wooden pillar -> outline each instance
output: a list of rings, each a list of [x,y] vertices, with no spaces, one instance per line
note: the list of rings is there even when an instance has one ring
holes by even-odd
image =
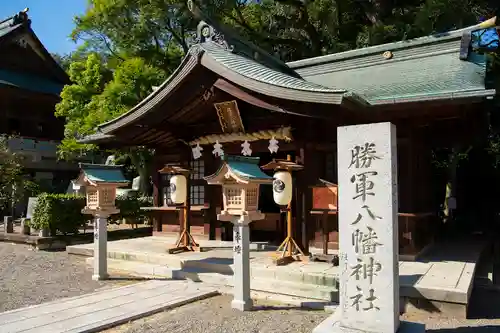
[[[304,143],[297,151],[298,162],[304,166],[304,169],[295,174],[296,180],[296,210],[295,237],[300,246],[304,251],[305,253],[309,253],[309,242],[314,231],[315,222],[314,218],[310,213],[312,206],[312,192],[310,187],[319,176],[318,173],[318,156],[313,156],[314,152],[311,148],[307,148]]]
[[[191,214],[192,216],[191,209],[191,172],[188,178],[187,185],[187,192],[186,209],[179,211],[179,227],[180,225],[179,231],[181,235],[184,230],[184,214],[186,214],[186,223],[187,231],[190,232],[191,222]],[[181,165],[185,168],[190,170],[191,152],[191,148],[187,146],[182,148],[180,156],[181,158]]]
[[[424,212],[430,212],[434,211],[433,203],[432,190],[432,149],[427,138],[422,130],[420,130],[419,135],[419,151],[420,161],[419,166],[421,177],[420,183],[421,185],[419,195],[422,205],[421,210]]]
[[[431,159],[430,148],[425,146],[425,138],[421,129],[412,127],[408,134],[408,141],[406,139],[403,147],[404,155],[406,160],[401,164],[406,167],[405,177],[401,182],[405,188],[400,186],[402,193],[402,200],[405,200],[400,205],[400,212],[407,213],[427,213],[430,209],[430,192],[429,194]]]
[[[305,228],[302,229],[306,232],[302,237],[303,247],[308,253],[310,242],[315,240],[315,234],[318,220],[323,218],[316,215],[311,214],[313,199],[311,186],[315,185],[322,176],[324,165],[321,164],[325,161],[324,157],[326,153],[322,151],[318,151],[311,147],[306,147],[302,156],[304,169],[301,173],[301,186],[303,194],[304,220]],[[325,217],[326,226],[321,222],[321,229],[325,228],[330,231],[330,227],[331,219],[327,214]]]
[[[153,206],[158,207],[163,205],[162,201],[160,188],[161,180],[161,176],[158,171],[161,168],[159,159],[158,152],[155,152],[153,159],[151,174],[152,175],[153,191]],[[162,231],[162,218],[161,214],[152,214],[153,224],[153,230],[160,232]]]
[[[204,233],[209,235],[209,240],[221,240],[221,233],[222,235],[221,224],[217,219],[217,214],[216,209],[220,202],[220,190],[218,186],[205,186],[205,202],[210,207],[204,211]],[[212,154],[208,151],[206,151],[203,156],[205,165],[205,176],[210,175],[216,172],[219,165],[218,160],[214,158]]]
[[[412,126],[408,134],[408,142],[405,148],[406,156],[406,160],[404,164],[408,171],[405,174],[407,178],[405,182],[406,186],[402,189],[406,192],[404,198],[406,201],[404,207],[405,213],[415,213],[416,205],[415,199],[417,199],[416,194],[418,190],[417,174],[418,152],[415,148],[415,142],[416,138],[414,129]]]

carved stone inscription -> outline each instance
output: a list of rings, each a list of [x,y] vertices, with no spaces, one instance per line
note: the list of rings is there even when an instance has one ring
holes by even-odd
[[[342,326],[375,333],[396,333],[399,323],[399,297],[397,241],[397,202],[396,147],[395,126],[389,123],[374,124],[342,127],[338,129],[339,215],[340,250],[342,259],[340,303]]]
[[[242,247],[241,246],[241,235],[239,231],[235,230],[234,233],[234,252],[237,254],[241,254]]]

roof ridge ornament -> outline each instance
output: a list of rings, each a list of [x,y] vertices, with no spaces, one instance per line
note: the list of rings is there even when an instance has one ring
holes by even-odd
[[[495,29],[498,23],[497,15],[487,20],[483,20],[478,24],[474,26],[467,28],[463,33],[461,41],[459,60],[467,61],[469,54],[472,50],[472,44],[476,44],[477,48],[481,50],[481,46],[488,48],[491,44],[496,43],[498,46],[498,32],[496,32],[496,41],[493,35],[487,35],[485,39],[487,39],[490,44],[481,45],[481,40],[486,30]],[[482,31],[478,36],[477,31]]]
[[[19,24],[24,23],[29,21],[28,14],[29,8],[26,8],[12,16],[2,20],[0,20],[0,29],[7,27],[11,27]]]
[[[234,50],[234,46],[228,43],[223,33],[215,29],[209,18],[202,14],[200,10],[193,0],[188,0],[187,4],[189,9],[196,18],[201,19],[197,27],[197,34],[196,43],[200,44],[208,42],[211,42],[223,48],[228,51],[232,52]]]
[[[208,42],[212,42],[228,51],[234,51],[234,46],[229,44],[226,40],[224,34],[223,34],[215,29],[205,21],[201,21],[198,25],[197,32],[197,43],[201,43],[200,44]]]

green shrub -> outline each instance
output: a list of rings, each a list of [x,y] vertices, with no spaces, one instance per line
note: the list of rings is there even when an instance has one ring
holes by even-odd
[[[33,217],[30,223],[30,227],[40,230],[46,228],[50,229],[51,235],[64,234],[77,234],[79,228],[83,227],[88,220],[92,219],[92,216],[82,214],[81,211],[84,207],[86,203],[86,197],[66,194],[52,194],[44,193],[38,196],[38,200],[33,213]],[[111,216],[108,220],[111,223],[120,221],[125,218],[136,224],[144,223],[147,217],[144,211],[140,211],[140,207],[146,207],[154,205],[151,197],[116,197],[116,206],[120,209],[120,213]]]
[[[142,224],[147,218],[147,214],[139,208],[144,207],[148,207],[153,206],[153,201],[151,197],[125,196],[118,196],[115,202],[117,207],[121,212],[113,216],[109,219],[116,223],[124,219],[128,220],[135,224]]]
[[[44,193],[38,196],[38,200],[34,210],[32,221],[30,221],[30,226],[38,230],[46,228],[50,230],[52,235],[56,235],[57,233],[68,234],[74,234],[78,233],[78,229],[83,226],[92,217],[81,214],[81,210],[85,207],[85,197],[66,194],[54,194]]]

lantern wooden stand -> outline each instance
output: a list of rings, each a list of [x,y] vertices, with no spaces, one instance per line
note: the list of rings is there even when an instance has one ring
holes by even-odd
[[[175,205],[181,204],[180,206],[176,206],[177,212],[182,210],[183,219],[182,223],[183,229],[174,247],[168,250],[168,254],[173,254],[191,251],[199,251],[199,245],[194,239],[190,232],[189,218],[190,210],[190,201],[187,195],[187,191],[190,187],[189,182],[190,170],[184,168],[178,165],[167,165],[158,172],[161,174],[171,174],[172,176],[170,184],[171,194],[171,198]],[[178,179],[175,177],[179,177],[179,183],[183,183],[178,185],[174,182]],[[183,188],[177,188],[178,186]]]
[[[318,184],[314,186],[311,186],[313,198],[312,208],[309,214],[321,216],[323,240],[323,250],[322,254],[315,254],[311,255],[311,261],[322,261],[331,263],[334,265],[338,265],[338,255],[328,254],[329,232],[328,220],[329,216],[338,214],[338,186],[335,184],[322,179],[320,179]]]
[[[290,155],[288,155],[286,160],[274,160],[267,164],[261,167],[264,170],[274,170],[275,172],[273,184],[273,190],[274,198],[277,204],[280,205],[282,212],[286,212],[287,220],[287,238],[282,242],[277,251],[281,253],[280,257],[274,261],[276,265],[285,265],[297,259],[299,260],[309,258],[298,245],[293,236],[292,203],[291,205],[293,190],[293,180],[291,174],[292,171],[298,171],[303,169],[303,166],[293,162]],[[280,193],[287,193],[287,198],[280,198]],[[283,203],[288,202],[286,205]]]
[[[115,207],[116,192],[116,188],[126,186],[129,182],[124,176],[121,170],[122,166],[102,165],[87,164],[81,163],[80,166],[81,172],[75,184],[85,186],[86,194],[86,205],[82,211],[83,214],[90,214],[94,216],[94,273],[92,277],[93,280],[103,280],[108,277],[107,268],[107,220],[110,215],[119,213],[119,209]]]

